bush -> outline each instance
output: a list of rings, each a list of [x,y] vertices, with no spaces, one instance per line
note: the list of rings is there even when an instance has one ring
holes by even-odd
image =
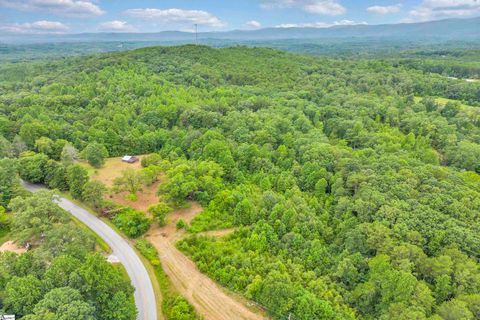
[[[12,221],[12,217],[5,212],[5,207],[4,209],[1,205],[0,208],[0,234],[4,231],[8,231]]]
[[[145,168],[153,165],[156,166],[160,164],[161,160],[162,160],[160,155],[156,153],[153,153],[142,157],[141,162],[141,166]]]
[[[153,245],[146,240],[145,239],[141,239],[137,241],[136,241],[135,245],[136,249],[152,263],[152,265],[157,266],[161,265],[160,264],[160,260],[159,260],[157,251],[153,246]]]
[[[184,297],[178,295],[167,299],[164,303],[165,312],[168,319],[179,319],[183,320],[198,319],[195,313],[195,310]],[[166,309],[165,307],[166,304]]]
[[[136,202],[138,200],[138,196],[137,195],[133,193],[130,193],[126,195],[125,198],[127,201]]]
[[[112,221],[117,228],[118,228],[128,236],[132,238],[136,238],[142,235],[150,228],[151,220],[147,218],[143,212],[129,208],[128,208],[115,215]]]
[[[176,224],[176,228],[179,230],[180,229],[186,229],[187,225],[187,224],[183,219],[179,219]]]
[[[166,204],[162,202],[158,203],[149,207],[148,212],[152,214],[156,219],[160,226],[164,226],[166,223],[166,216],[174,210],[171,207]]]
[[[155,165],[151,165],[151,166],[144,168],[141,170],[141,174],[143,181],[147,186],[151,186],[153,184],[158,181],[158,178],[161,172],[161,168]]]

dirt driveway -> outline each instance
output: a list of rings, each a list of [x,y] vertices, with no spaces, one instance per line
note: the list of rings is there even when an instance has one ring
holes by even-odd
[[[202,210],[198,204],[192,202],[192,207],[188,209],[178,210],[171,215],[168,225],[162,228],[154,227],[149,231],[146,237],[157,249],[165,272],[170,279],[174,286],[195,308],[202,317],[207,320],[258,320],[266,318],[260,310],[255,310],[252,303],[230,293],[223,289],[207,276],[199,271],[195,264],[175,247],[175,242],[182,238],[184,231],[177,231],[175,225],[176,221],[181,218],[188,222],[192,220],[194,216]],[[226,230],[211,234],[215,235],[224,236],[234,230]]]

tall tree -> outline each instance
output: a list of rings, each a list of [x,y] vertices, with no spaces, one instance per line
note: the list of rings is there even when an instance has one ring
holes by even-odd
[[[68,166],[74,164],[78,161],[79,157],[78,150],[72,145],[68,143],[66,143],[63,147],[60,157],[62,163],[66,166]]]
[[[49,157],[42,153],[37,154],[31,153],[33,154],[27,154],[21,157],[18,161],[18,169],[20,177],[23,179],[33,183],[43,183],[45,180],[45,167]]]
[[[99,168],[103,166],[105,161],[105,158],[108,157],[108,152],[104,145],[100,144],[96,142],[93,142],[88,144],[82,152],[81,154],[84,159],[91,165],[96,168]]]
[[[32,313],[35,304],[42,298],[42,288],[40,280],[32,275],[28,275],[24,277],[15,277],[9,281],[5,289],[5,299],[4,301],[7,311],[19,315],[26,315]]]
[[[95,208],[99,208],[103,205],[104,201],[103,197],[107,189],[105,185],[101,182],[97,181],[88,181],[84,186],[83,195],[82,193],[83,199],[83,201],[90,204],[91,205]]]
[[[134,195],[142,188],[143,180],[141,174],[137,171],[132,168],[128,168],[121,172],[121,176],[114,179],[114,188],[117,192],[126,191]]]
[[[70,319],[93,320],[95,319],[94,314],[95,308],[87,302],[83,300],[83,298],[79,291],[69,287],[55,288],[49,292],[37,303],[33,309],[33,315],[29,315],[24,319],[31,320],[40,320],[51,319],[66,320]]]
[[[67,180],[70,192],[75,199],[82,199],[84,187],[88,179],[88,173],[86,169],[81,166],[77,164],[78,165],[72,165],[67,168]]]
[[[10,201],[15,194],[15,190],[18,185],[18,180],[16,170],[16,162],[11,159],[0,159],[0,206],[7,207]]]
[[[24,243],[31,240],[40,238],[57,223],[65,223],[67,220],[67,215],[60,207],[52,203],[55,199],[54,193],[47,191],[40,191],[27,198],[18,197],[12,200],[9,207],[14,213],[15,211],[12,227],[14,235],[20,242]]]

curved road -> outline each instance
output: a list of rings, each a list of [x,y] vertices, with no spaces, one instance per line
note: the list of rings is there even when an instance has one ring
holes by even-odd
[[[157,320],[157,313],[155,296],[151,281],[145,267],[140,259],[127,241],[119,235],[110,227],[101,220],[81,207],[64,198],[60,197],[57,203],[60,207],[69,212],[75,217],[86,225],[97,234],[111,247],[113,254],[118,258],[125,268],[130,278],[135,291],[134,295],[138,313],[137,320]],[[23,182],[24,187],[31,192],[35,192],[46,188],[41,186]]]

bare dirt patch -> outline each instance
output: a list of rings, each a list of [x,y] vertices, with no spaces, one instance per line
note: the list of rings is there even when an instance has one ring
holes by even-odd
[[[144,186],[141,191],[137,192],[137,201],[130,201],[125,198],[128,193],[127,192],[113,193],[111,195],[107,195],[106,199],[113,201],[121,205],[127,206],[141,211],[147,212],[148,208],[152,205],[157,204],[160,200],[157,194],[158,187],[160,183],[160,181],[149,186]]]
[[[188,202],[189,207],[178,209],[173,212],[168,216],[167,225],[161,228],[157,224],[153,225],[148,234],[161,234],[165,237],[168,237],[171,241],[175,242],[181,239],[185,234],[185,230],[176,230],[176,224],[178,220],[183,219],[188,225],[192,221],[194,217],[200,213],[203,209],[199,203],[195,202]]]
[[[258,320],[266,318],[260,310],[252,310],[253,304],[240,297],[229,292],[200,271],[195,264],[175,247],[175,242],[183,237],[186,231],[182,230],[176,230],[175,224],[179,219],[183,219],[188,223],[198,214],[203,210],[198,203],[192,202],[189,208],[177,210],[170,215],[168,223],[165,227],[152,226],[146,237],[157,249],[165,272],[172,282],[174,286],[195,308],[198,313],[205,319],[222,320],[226,319],[237,320],[243,320],[247,319]],[[227,230],[210,231],[209,234],[222,236],[230,233],[234,231],[232,228]]]
[[[26,252],[27,250],[24,248],[19,246],[12,241],[7,241],[0,246],[0,252],[13,252],[17,254],[21,254]]]

